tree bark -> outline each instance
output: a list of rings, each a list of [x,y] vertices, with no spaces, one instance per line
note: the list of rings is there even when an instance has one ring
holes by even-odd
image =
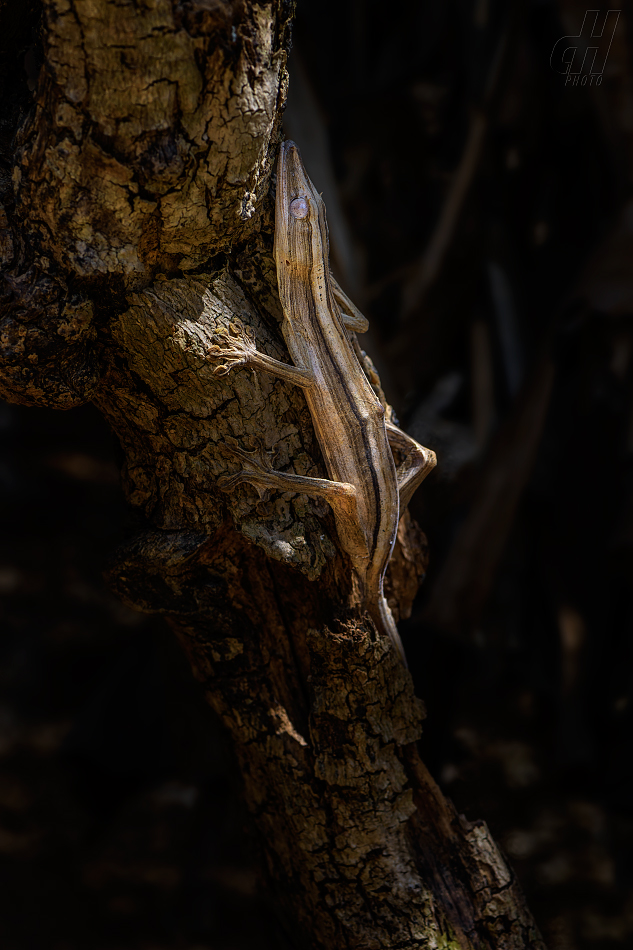
[[[280,380],[242,370],[217,378],[205,356],[218,327],[248,326],[262,351],[286,361],[273,255],[271,170],[281,137],[292,2],[226,2],[219,0],[48,0],[25,7],[14,0],[0,0],[1,98],[0,133],[0,253],[3,269],[0,297],[0,389],[9,401],[67,409],[92,399],[107,418],[123,447],[123,489],[139,515],[140,530],[111,557],[106,576],[125,602],[141,610],[165,615],[191,661],[194,673],[232,737],[250,810],[261,833],[278,911],[292,946],[329,948],[539,948],[543,945],[513,875],[482,822],[469,823],[444,799],[416,753],[424,708],[414,695],[411,678],[360,608],[348,561],[340,549],[328,506],[298,494],[261,496],[248,485],[228,495],[217,490],[217,478],[236,469],[221,445],[230,437],[249,449],[261,438],[276,457],[275,466],[299,474],[326,476],[303,394]],[[406,616],[425,568],[424,536],[404,513],[386,590],[395,612]],[[382,394],[368,359],[366,371]]]

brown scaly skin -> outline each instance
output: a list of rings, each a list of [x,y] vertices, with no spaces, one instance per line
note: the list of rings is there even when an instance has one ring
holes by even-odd
[[[351,560],[361,588],[364,605],[381,633],[390,638],[404,663],[406,659],[395,622],[383,593],[384,576],[394,545],[400,517],[400,490],[406,492],[407,499],[436,464],[435,455],[392,425],[386,425],[384,408],[361,367],[346,326],[363,328],[362,318],[330,276],[328,234],[324,203],[308,176],[295,143],[287,141],[281,145],[278,162],[274,246],[279,292],[284,314],[282,332],[294,366],[278,363],[256,350],[249,340],[235,339],[213,348],[213,358],[228,360],[216,368],[219,375],[227,372],[231,365],[251,365],[302,387],[330,480],[314,479],[274,472],[263,454],[247,453],[234,446],[230,449],[246,467],[221,483],[228,490],[243,482],[265,488],[323,496],[334,512],[339,541]],[[399,479],[390,442],[406,452],[407,464]],[[351,314],[341,312],[338,300]]]

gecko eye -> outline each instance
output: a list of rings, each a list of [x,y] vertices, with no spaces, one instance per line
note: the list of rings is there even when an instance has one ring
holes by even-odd
[[[299,197],[291,201],[289,208],[291,214],[296,218],[303,218],[307,216],[309,212],[309,208],[308,203],[304,197]]]

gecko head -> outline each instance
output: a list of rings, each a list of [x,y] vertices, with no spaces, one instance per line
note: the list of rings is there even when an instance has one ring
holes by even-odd
[[[275,224],[275,251],[278,273],[288,266],[297,274],[312,268],[315,257],[327,260],[329,248],[324,202],[307,174],[296,144],[288,140],[281,144],[278,161]]]

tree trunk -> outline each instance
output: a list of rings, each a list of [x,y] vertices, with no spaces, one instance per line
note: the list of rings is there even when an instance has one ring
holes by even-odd
[[[279,328],[281,317],[273,255],[272,167],[281,136],[292,3],[150,0],[33,0],[27,10],[18,0],[0,0],[1,100],[0,126],[1,390],[8,400],[67,409],[93,399],[122,443],[124,491],[144,527],[110,559],[108,580],[128,605],[167,616],[207,697],[229,730],[242,771],[245,797],[262,836],[278,911],[293,947],[411,947],[534,948],[543,946],[514,877],[482,822],[467,823],[442,796],[416,753],[423,712],[409,675],[360,609],[348,561],[339,548],[333,518],[327,506],[298,494],[262,498],[248,485],[228,495],[217,490],[217,479],[236,464],[221,450],[228,437],[251,449],[259,438],[276,453],[276,468],[326,477],[303,394],[282,381],[243,369],[218,379],[205,355],[218,327],[248,326],[262,351],[288,361]],[[424,537],[404,513],[386,589],[394,611],[406,616],[425,566]],[[369,361],[366,372],[380,388]]]

